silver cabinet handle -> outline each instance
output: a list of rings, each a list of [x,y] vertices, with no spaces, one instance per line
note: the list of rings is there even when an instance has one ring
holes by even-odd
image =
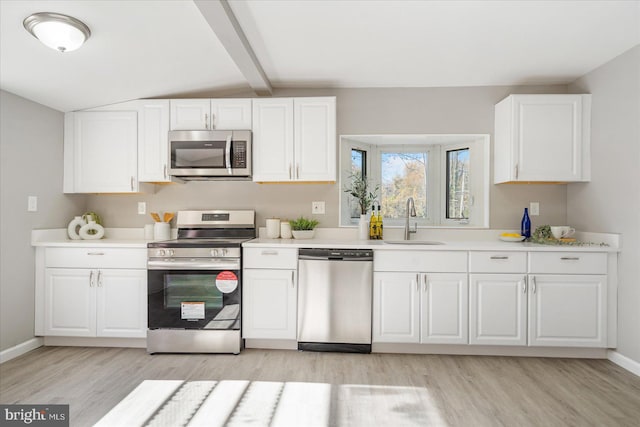
[[[168,178],[167,171],[167,166],[165,163],[164,168],[164,177],[165,179]]]
[[[93,287],[93,278],[94,272],[95,271],[91,270],[90,275],[90,284],[89,282],[90,287]]]
[[[103,252],[87,252],[87,255],[92,256],[102,256],[106,254]]]
[[[536,284],[536,280],[535,276],[531,276],[532,282],[532,291],[535,295],[537,286]]]
[[[523,293],[526,294],[527,290],[527,276],[524,276],[523,279],[523,284],[522,289],[523,287]]]
[[[428,288],[428,277],[426,273],[425,275],[424,273],[423,278],[424,291],[427,292]]]
[[[518,179],[519,173],[519,168],[517,163],[515,166],[515,179]]]
[[[507,256],[491,256],[490,259],[495,260],[507,260],[510,258]]]
[[[578,257],[561,257],[561,260],[566,260],[577,261],[581,259]]]
[[[134,191],[134,178],[132,175],[130,181],[131,187],[131,191]]]
[[[299,164],[296,164],[296,179],[299,179]]]
[[[294,278],[295,274],[295,272],[293,269],[291,272],[291,287],[294,288],[295,286]]]
[[[98,270],[97,279],[97,285],[98,287],[102,287],[102,275],[101,270]]]
[[[260,253],[263,255],[278,255],[278,251],[274,250],[264,250]]]
[[[205,113],[205,120],[204,118],[205,129],[209,129],[209,124],[208,113]]]
[[[419,291],[420,279],[420,275],[418,274],[416,274],[416,291]]]
[[[290,163],[289,168],[289,179],[292,179],[292,166]]]

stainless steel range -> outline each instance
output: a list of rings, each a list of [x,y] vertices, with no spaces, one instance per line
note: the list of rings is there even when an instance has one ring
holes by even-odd
[[[208,211],[179,211],[177,217],[178,239],[148,243],[148,320],[147,349],[149,353],[239,353],[241,348],[241,327],[240,323],[242,282],[241,271],[241,243],[256,237],[255,210],[232,211],[212,210]]]

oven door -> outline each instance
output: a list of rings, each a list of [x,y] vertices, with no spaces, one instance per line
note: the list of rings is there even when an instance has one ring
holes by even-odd
[[[239,268],[211,270],[178,268],[174,269],[156,269],[149,267],[148,272],[148,329],[168,328],[174,329],[235,330],[240,330],[241,272]]]

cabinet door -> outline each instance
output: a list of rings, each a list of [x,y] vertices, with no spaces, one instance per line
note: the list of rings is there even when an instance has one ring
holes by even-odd
[[[137,270],[103,269],[97,271],[96,281],[97,301],[97,330],[96,335],[100,337],[118,337],[145,338],[147,327],[147,275],[146,270]]]
[[[256,339],[296,339],[297,286],[296,270],[244,269],[243,274],[242,334],[243,338]]]
[[[95,336],[96,326],[96,299],[95,284],[97,274],[96,270],[80,269],[47,268],[45,272],[45,302],[44,306],[45,316],[44,334],[51,336],[70,336],[91,337]]]
[[[138,113],[139,122],[138,127],[138,179],[142,182],[169,182],[168,169],[168,150],[169,112],[169,100],[144,100],[140,102]]]
[[[374,272],[373,320],[373,342],[419,343],[420,339],[419,324],[420,317],[419,312],[419,287],[420,275],[416,273],[382,272]]]
[[[526,327],[527,317],[527,288],[524,275],[508,274],[471,274],[470,279],[469,330],[469,344],[507,345],[527,345]]]
[[[515,139],[514,154],[516,161],[517,174],[516,181],[581,181],[583,136],[582,132],[582,95],[555,95],[533,96],[522,95],[514,97],[514,118],[513,134]]]
[[[606,275],[530,275],[529,280],[530,287],[529,304],[529,346],[594,347],[606,347]]]
[[[294,144],[295,166],[295,179],[301,181],[336,181],[336,97],[321,97],[319,98],[294,98]]]
[[[466,274],[448,274],[444,273],[436,274],[422,274],[421,311],[421,342],[439,344],[468,344],[468,282]]]
[[[73,152],[73,192],[86,193],[110,193],[114,192],[123,193],[138,191],[137,176],[137,113],[133,111],[121,112],[87,112],[69,113],[73,124],[72,140]]]
[[[227,130],[251,130],[251,99],[211,99],[211,121],[212,129]]]
[[[206,130],[210,129],[210,99],[176,99],[170,101],[170,130]]]
[[[273,98],[269,99],[253,99],[253,118],[252,122],[253,138],[253,180],[265,182],[274,181],[291,181],[294,177],[293,140],[293,98]]]

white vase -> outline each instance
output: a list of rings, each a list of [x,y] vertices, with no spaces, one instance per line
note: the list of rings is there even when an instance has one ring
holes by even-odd
[[[315,230],[293,230],[292,233],[294,238],[297,239],[309,239],[313,238]]]
[[[100,239],[104,237],[105,231],[103,227],[99,224],[94,221],[90,221],[79,229],[79,234],[82,239],[91,240]]]
[[[361,240],[368,240],[369,238],[369,227],[368,218],[366,214],[361,214],[358,227],[358,238]]]
[[[79,234],[78,233],[80,228],[88,223],[80,216],[76,216],[68,225],[67,231],[68,233],[69,238],[73,240],[80,240],[81,238]]]

